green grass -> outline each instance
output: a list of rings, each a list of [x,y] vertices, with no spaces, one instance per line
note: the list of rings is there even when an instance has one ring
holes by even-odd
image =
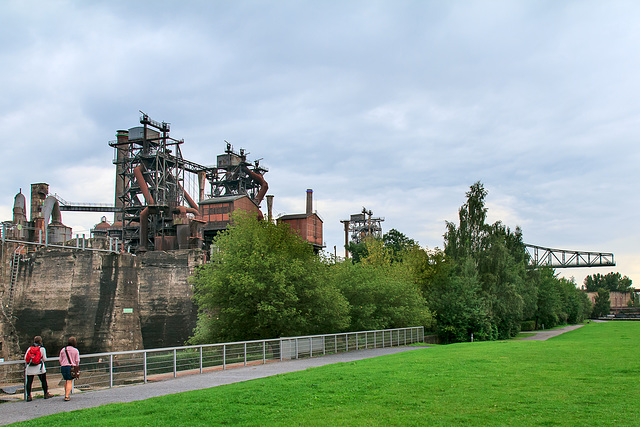
[[[389,356],[316,368],[305,371],[125,404],[115,404],[41,418],[28,423],[32,425],[104,425],[108,426],[171,425],[367,425],[438,425],[517,426],[640,425],[640,408],[634,400],[640,390],[640,365],[637,360],[640,348],[640,322],[609,322],[589,325],[546,341],[510,341],[465,343],[421,349]]]
[[[529,332],[521,332],[515,337],[511,339],[513,340],[517,340],[537,335],[537,333]]]

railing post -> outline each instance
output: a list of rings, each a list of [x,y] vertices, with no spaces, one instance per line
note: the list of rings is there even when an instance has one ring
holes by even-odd
[[[201,374],[203,371],[203,346],[200,346],[199,349],[199,369]]]
[[[227,369],[226,368],[226,344],[223,344],[223,370]]]
[[[326,353],[326,346],[325,335],[323,335],[322,338],[323,351],[323,355],[327,354]]]
[[[296,359],[299,359],[298,342],[298,338],[296,338],[295,341],[295,349]]]
[[[365,332],[365,349],[368,349],[368,332]]]
[[[113,354],[110,354],[109,357],[109,387],[112,388],[113,386]]]
[[[345,334],[345,352],[348,352],[349,351],[348,342],[348,334]]]
[[[146,350],[143,354],[143,377],[145,385],[147,383],[148,373],[147,357],[147,353]]]
[[[338,352],[337,339],[337,335],[334,335],[335,351],[336,355]]]
[[[280,361],[283,361],[283,341],[284,340],[280,339]]]
[[[244,366],[248,365],[247,364],[247,344],[245,341],[244,346]]]
[[[404,345],[405,345],[407,344],[406,339],[406,335],[407,335],[406,333],[407,331],[405,327],[404,332]]]
[[[313,338],[311,337],[309,338],[310,344],[310,357],[313,357],[312,353],[313,349]]]
[[[266,341],[263,341],[263,364],[266,364]]]
[[[177,376],[177,351],[174,347],[173,352],[173,370],[174,378],[178,377]]]
[[[382,348],[384,348],[384,334],[385,336],[384,330],[380,332],[382,332]]]

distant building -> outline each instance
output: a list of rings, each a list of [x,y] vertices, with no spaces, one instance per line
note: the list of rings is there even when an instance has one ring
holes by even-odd
[[[313,212],[312,206],[313,200],[313,190],[309,189],[307,191],[307,197],[306,212],[302,214],[293,214],[280,216],[277,220],[278,223],[284,223],[289,224],[291,230],[297,233],[302,238],[312,244],[315,252],[319,251],[324,247],[323,242],[323,222],[317,213]]]

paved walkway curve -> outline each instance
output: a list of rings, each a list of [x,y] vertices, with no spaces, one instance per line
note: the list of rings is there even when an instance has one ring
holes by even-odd
[[[337,363],[348,362],[425,348],[427,345],[371,349],[354,351],[304,359],[270,363],[261,365],[242,367],[200,374],[187,375],[167,380],[136,385],[131,385],[74,394],[69,402],[63,401],[63,395],[46,400],[38,398],[30,402],[12,402],[0,404],[0,425],[29,420],[57,413],[100,406],[104,404],[137,401],[159,396],[207,388],[308,369],[314,367]],[[521,340],[544,340],[578,328],[583,325],[575,325],[557,329],[537,331],[535,335]],[[60,374],[52,372],[50,378],[57,378]]]
[[[528,340],[543,341],[561,334],[567,332],[580,328],[585,325],[572,325],[561,328],[554,329],[535,331],[526,331],[523,333],[535,333],[536,335],[524,338],[518,339],[521,341]]]

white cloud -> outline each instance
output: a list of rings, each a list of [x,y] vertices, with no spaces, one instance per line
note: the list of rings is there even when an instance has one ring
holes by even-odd
[[[306,188],[313,188],[329,248],[342,245],[343,233],[340,221],[365,206],[384,218],[383,229],[395,228],[430,247],[441,246],[445,220],[455,221],[467,187],[479,179],[486,185],[490,221],[501,220],[510,227],[522,226],[526,242],[565,249],[615,251],[620,272],[640,281],[635,247],[640,231],[634,212],[640,208],[637,187],[640,152],[637,148],[640,84],[634,72],[640,63],[635,51],[640,39],[637,17],[640,7],[633,2],[606,3],[571,1],[557,5],[535,2],[351,2],[338,4],[317,2],[194,2],[158,5],[152,2],[9,2],[0,17],[0,78],[0,127],[3,131],[0,206],[1,220],[10,218],[13,195],[33,182],[49,182],[54,190],[70,201],[109,203],[113,200],[112,150],[107,145],[118,129],[136,126],[139,108],[155,119],[172,122],[172,135],[187,140],[182,147],[185,157],[201,164],[213,164],[227,141],[247,149],[271,169],[266,176],[278,212],[304,212]],[[98,222],[100,214],[81,219],[65,213],[64,221],[86,229]]]

